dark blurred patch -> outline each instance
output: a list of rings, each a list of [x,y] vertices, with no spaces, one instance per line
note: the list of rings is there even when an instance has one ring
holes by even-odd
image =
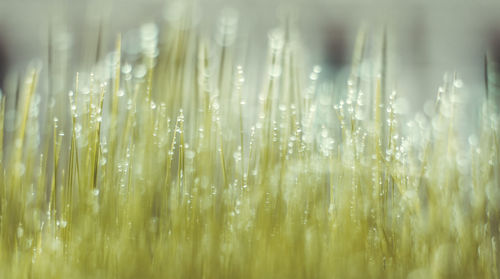
[[[493,98],[498,105],[500,102],[500,29],[497,28],[490,31],[488,41],[488,53],[485,59],[485,77],[486,93],[489,98]]]
[[[496,30],[490,32],[489,45],[491,57],[491,60],[498,63],[499,61],[500,63],[500,29],[496,29]]]
[[[4,86],[4,80],[7,74],[8,66],[8,56],[7,56],[5,44],[4,37],[1,33],[0,35],[0,88],[3,88]]]
[[[337,69],[342,68],[346,64],[347,60],[346,55],[347,55],[346,51],[346,32],[345,27],[341,25],[336,23],[331,23],[326,26],[324,33],[325,33],[325,46],[324,44],[325,52],[325,62],[331,67]]]

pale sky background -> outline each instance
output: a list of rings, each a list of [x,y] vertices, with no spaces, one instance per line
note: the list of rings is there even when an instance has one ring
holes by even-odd
[[[477,103],[478,94],[484,94],[483,59],[488,34],[493,30],[500,32],[500,1],[354,1],[350,0],[268,1],[263,0],[237,1],[204,0],[199,2],[202,26],[208,33],[215,30],[215,20],[223,7],[231,7],[238,11],[240,16],[240,39],[250,39],[256,61],[263,61],[266,50],[267,31],[279,25],[279,11],[283,9],[294,9],[298,17],[297,25],[301,33],[304,47],[307,51],[306,65],[323,64],[326,40],[330,26],[335,26],[343,30],[347,61],[348,63],[357,30],[362,23],[366,23],[370,31],[383,24],[387,25],[390,32],[390,74],[398,81],[388,85],[394,87],[409,100],[412,109],[421,110],[426,100],[433,100],[445,72],[457,71],[464,84],[464,102]],[[97,22],[99,18],[104,18],[105,50],[111,50],[115,33],[129,30],[148,22],[161,23],[165,10],[165,0],[112,0],[102,1],[96,0],[82,1],[42,0],[0,0],[0,43],[4,45],[11,69],[22,70],[32,58],[43,57],[47,50],[47,32],[50,19],[62,22],[72,37],[74,51],[78,53],[78,46],[85,36],[91,36],[98,24],[89,27],[88,22]],[[468,113],[476,113],[472,107]]]

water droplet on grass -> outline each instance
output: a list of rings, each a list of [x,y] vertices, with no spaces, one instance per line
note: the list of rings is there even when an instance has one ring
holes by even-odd
[[[24,230],[20,224],[17,229],[17,237],[20,238],[23,236],[24,232]]]
[[[61,228],[66,228],[67,224],[68,223],[64,220],[61,220],[59,224]]]
[[[473,135],[472,135],[468,137],[468,142],[471,146],[475,146],[479,143],[478,142],[477,136]]]
[[[462,88],[463,86],[463,81],[460,79],[456,79],[453,84],[456,88]]]
[[[269,70],[269,75],[272,77],[279,77],[281,74],[282,70],[280,65],[272,65]]]
[[[185,157],[188,159],[193,159],[195,156],[195,152],[191,150],[187,150],[185,153]]]
[[[132,70],[132,66],[128,63],[124,64],[126,65],[123,65],[122,69],[122,73],[125,74],[130,74]]]
[[[18,174],[22,176],[23,175],[24,175],[26,168],[24,164],[20,162],[19,161],[16,165],[16,170],[18,173]]]
[[[237,163],[238,162],[241,161],[242,157],[241,152],[238,151],[233,153],[233,157]]]

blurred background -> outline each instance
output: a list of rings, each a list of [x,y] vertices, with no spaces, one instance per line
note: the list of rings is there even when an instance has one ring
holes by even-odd
[[[247,1],[233,1],[204,0],[196,2],[199,8],[195,16],[203,32],[215,34],[217,20],[223,8],[231,7],[239,14],[239,26],[237,40],[249,42],[248,64],[262,65],[265,61],[267,46],[268,30],[279,26],[283,11],[292,12],[296,19],[295,24],[300,32],[307,68],[304,72],[309,72],[313,65],[321,65],[324,70],[322,76],[335,75],[349,69],[357,33],[363,25],[369,42],[379,43],[383,28],[387,29],[388,74],[392,77],[387,85],[390,90],[395,89],[406,99],[410,110],[424,110],[426,100],[434,101],[438,88],[443,82],[443,73],[456,73],[462,82],[463,100],[468,108],[467,114],[476,114],[478,101],[485,95],[484,60],[485,51],[489,47],[500,53],[500,1],[460,1],[452,0],[430,1],[364,1],[334,0],[274,1],[257,0]],[[150,21],[160,25],[169,13],[170,1],[156,0],[109,0],[95,1],[1,0],[0,5],[0,84],[4,82],[7,70],[22,72],[30,61],[36,58],[46,61],[50,36],[63,41],[57,47],[67,48],[72,71],[84,67],[86,42],[101,40],[100,52],[104,53],[113,49],[113,43],[117,32],[127,33]],[[253,67],[255,75],[259,75],[259,67]],[[58,38],[55,33],[65,34]]]

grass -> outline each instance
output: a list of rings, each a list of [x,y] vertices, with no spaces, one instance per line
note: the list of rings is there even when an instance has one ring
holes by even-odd
[[[318,85],[322,69],[316,65],[309,76],[301,62],[302,51],[292,27],[271,33],[267,63],[259,97],[253,99],[243,65],[237,63],[237,52],[233,44],[235,18],[223,21],[221,45],[211,43],[183,17],[161,29],[146,24],[141,30],[142,55],[133,61],[123,54],[121,36],[117,37],[115,51],[92,68],[91,74],[77,73],[69,89],[60,84],[65,69],[52,60],[48,78],[38,65],[30,66],[23,80],[1,99],[0,123],[2,127],[0,174],[0,278],[493,278],[499,278],[498,242],[500,213],[499,128],[497,110],[486,98],[477,134],[461,142],[455,119],[461,110],[456,98],[462,82],[454,76],[448,77],[437,97],[434,117],[418,115],[406,124],[398,111],[396,92],[390,93],[386,67],[387,37],[385,30],[373,80],[358,79],[364,59],[369,59],[364,32],[360,32],[350,77],[341,93]],[[337,105],[325,104],[320,97],[336,95],[343,99]],[[50,91],[46,93],[40,80],[47,79]],[[11,101],[17,91],[18,101]]]

